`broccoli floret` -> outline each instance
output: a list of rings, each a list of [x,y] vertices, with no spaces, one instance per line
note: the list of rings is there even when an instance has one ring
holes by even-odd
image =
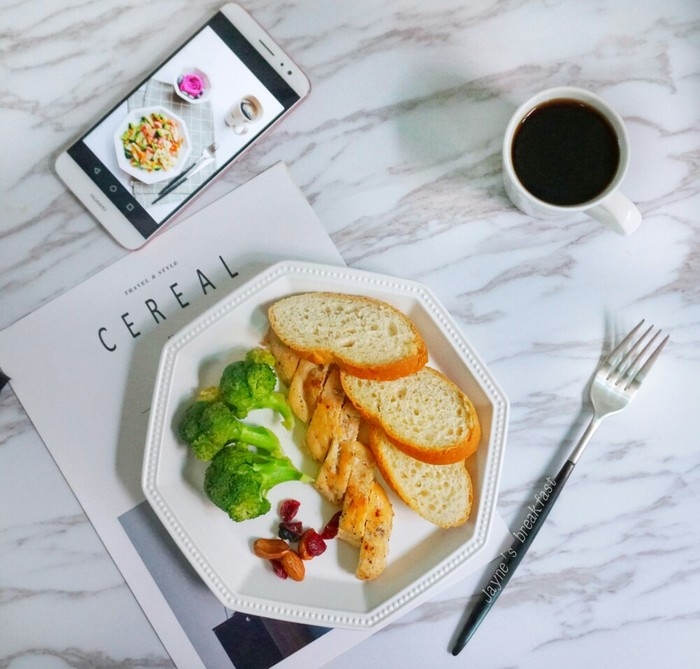
[[[220,450],[212,460],[205,473],[204,490],[208,498],[218,507],[227,513],[231,518],[237,522],[263,515],[270,510],[271,504],[262,493],[262,488],[259,478],[252,465],[252,454],[234,446]]]
[[[214,401],[198,400],[188,407],[178,425],[178,429],[181,439],[190,446],[198,459],[207,461],[212,459],[225,445],[235,441],[274,450],[280,448],[277,436],[270,430],[262,426],[249,425],[240,421],[229,407],[220,401]]]
[[[231,519],[237,522],[243,521],[263,515],[271,509],[267,494],[271,488],[283,482],[296,480],[304,482],[311,482],[312,478],[297,470],[278,445],[271,448],[260,446],[252,448],[240,443],[234,443],[223,448],[214,456],[205,473],[204,490],[209,499],[217,506],[228,514]]]
[[[210,402],[218,400],[220,396],[219,387],[217,386],[211,386],[200,389],[196,395],[196,400],[202,400]]]
[[[246,358],[254,362],[266,364],[274,369],[276,361],[274,356],[270,350],[263,348],[255,348],[257,349],[252,349],[246,354]]]
[[[255,349],[248,352],[245,359],[231,363],[224,370],[220,379],[219,390],[221,399],[231,407],[238,418],[245,418],[253,409],[271,408],[282,416],[284,426],[290,429],[294,426],[293,414],[283,394],[276,389],[278,379],[274,367],[274,360],[269,352],[264,349]]]

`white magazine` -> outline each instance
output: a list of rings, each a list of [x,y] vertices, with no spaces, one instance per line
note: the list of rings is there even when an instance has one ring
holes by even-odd
[[[323,628],[238,615],[223,608],[190,567],[148,506],[140,487],[142,461],[149,409],[161,348],[166,340],[183,326],[268,265],[287,258],[342,265],[343,260],[284,165],[280,163],[178,225],[0,333],[0,368],[12,379],[10,384],[177,667],[234,667],[246,669],[248,651],[259,655],[262,642],[269,650],[269,666],[309,666],[311,656],[316,667],[365,639],[371,633]],[[450,579],[450,584],[482,566],[497,553],[507,532],[501,518],[481,559]]]

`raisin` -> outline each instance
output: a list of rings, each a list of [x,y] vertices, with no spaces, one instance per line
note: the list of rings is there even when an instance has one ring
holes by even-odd
[[[324,553],[327,547],[323,538],[315,530],[310,528],[305,531],[302,535],[298,545],[298,552],[301,558],[305,560],[309,560]]]
[[[283,565],[278,558],[273,560],[269,560],[274,572],[279,578],[286,579],[289,577]]]
[[[292,499],[287,499],[282,501],[280,505],[279,512],[280,517],[283,522],[291,522],[294,518],[300,506],[300,502],[296,500]]]
[[[303,531],[303,524],[299,521],[283,521],[279,523],[278,530],[278,534],[279,538],[293,543],[299,541]]]
[[[341,511],[337,511],[333,516],[326,525],[321,532],[320,535],[323,539],[330,539],[335,538],[338,532],[339,522],[341,514]]]

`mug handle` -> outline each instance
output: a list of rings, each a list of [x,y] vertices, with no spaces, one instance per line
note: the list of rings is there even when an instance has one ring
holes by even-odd
[[[641,214],[636,206],[625,196],[619,192],[614,192],[602,202],[586,211],[587,214],[608,228],[622,235],[629,235],[635,231],[639,226],[642,219]]]

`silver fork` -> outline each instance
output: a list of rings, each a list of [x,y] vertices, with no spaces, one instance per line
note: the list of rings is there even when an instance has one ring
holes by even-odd
[[[576,464],[586,446],[604,418],[621,411],[629,405],[649,371],[669,339],[668,334],[652,351],[651,349],[661,335],[661,329],[649,337],[655,327],[651,325],[634,342],[633,339],[646,321],[642,320],[618,345],[608,356],[598,369],[594,377],[590,393],[594,414],[586,430],[567,461]]]
[[[201,156],[182,172],[168,182],[162,190],[158,192],[158,197],[150,204],[154,204],[167,195],[205,166],[214,160],[214,155],[219,147],[218,142],[214,142],[204,149]]]
[[[451,653],[455,656],[462,650],[479,626],[514,573],[544,522],[585,448],[604,418],[621,411],[629,405],[670,337],[665,337],[657,344],[661,334],[660,329],[653,334],[654,326],[649,327],[637,336],[644,323],[643,319],[613,350],[596,371],[591,387],[590,396],[593,407],[592,419],[571,454],[554,479],[547,477],[544,485],[535,497],[535,504],[528,507],[528,515],[515,536],[512,545],[501,554],[502,559],[489,581],[481,591],[479,600],[468,616],[457,634]]]

